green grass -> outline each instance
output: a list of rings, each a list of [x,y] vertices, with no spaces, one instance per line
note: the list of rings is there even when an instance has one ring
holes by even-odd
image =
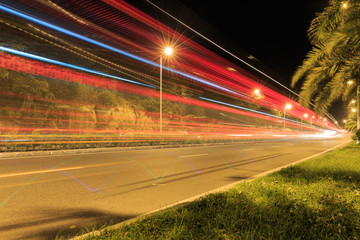
[[[242,183],[226,192],[209,195],[199,200],[180,207],[173,208],[111,231],[104,231],[102,235],[97,237],[89,237],[85,239],[360,239],[360,147],[352,143],[344,148],[325,155],[287,168],[256,180]]]

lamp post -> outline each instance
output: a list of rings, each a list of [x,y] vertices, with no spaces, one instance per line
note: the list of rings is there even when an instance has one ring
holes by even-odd
[[[357,89],[357,130],[360,130],[360,84],[358,84]],[[358,143],[359,145],[359,141],[358,139]]]
[[[162,70],[163,66],[162,65],[163,55],[168,55],[168,56],[172,54],[173,51],[171,47],[166,47],[163,54],[161,54],[160,59],[160,133],[162,133]]]
[[[290,104],[286,104],[284,107],[284,125],[283,130],[285,134],[285,123],[286,117],[285,119],[286,115],[286,109],[290,110],[292,107],[292,105]]]
[[[306,112],[304,115],[305,120],[306,118],[307,120],[308,115],[309,116]],[[301,133],[302,131],[302,125],[303,121],[302,123],[302,117],[301,120]]]
[[[310,120],[311,120],[310,123],[311,121],[311,126],[313,126],[313,120],[315,117],[316,116],[312,116]]]

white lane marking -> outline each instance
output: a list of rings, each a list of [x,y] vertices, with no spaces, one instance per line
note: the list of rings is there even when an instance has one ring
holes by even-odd
[[[0,175],[0,178],[14,177],[18,176],[31,175],[36,174],[47,173],[59,171],[73,170],[85,168],[83,167],[72,167],[68,168],[54,169],[43,170],[27,172],[17,173],[6,174]]]
[[[247,149],[240,149],[244,151],[249,151],[256,150],[256,148],[249,148]]]
[[[191,157],[204,156],[209,154],[204,153],[206,154],[198,154],[194,155],[180,156],[181,157],[186,157],[184,158],[188,157]]]

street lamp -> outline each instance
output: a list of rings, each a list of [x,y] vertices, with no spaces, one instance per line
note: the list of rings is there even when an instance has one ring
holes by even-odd
[[[173,49],[170,47],[166,47],[163,54],[161,54],[160,59],[160,133],[162,133],[162,67],[163,69],[162,65],[163,55],[167,55],[169,56],[173,53]]]
[[[311,126],[313,126],[313,119],[316,117],[314,116],[313,115],[310,119]]]
[[[173,49],[170,47],[166,47],[164,51],[165,54],[167,55],[171,55],[173,53]]]
[[[306,112],[304,115],[305,120],[306,118],[307,120],[308,115],[309,116]],[[302,131],[302,127],[303,121],[302,123],[302,118],[300,118],[301,120],[301,133]]]
[[[285,134],[285,121],[286,113],[286,109],[290,110],[292,107],[292,105],[290,104],[286,104],[284,107],[284,129],[283,127],[284,131]]]

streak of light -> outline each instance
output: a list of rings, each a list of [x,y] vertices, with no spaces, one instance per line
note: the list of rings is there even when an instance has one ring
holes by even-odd
[[[128,82],[139,85],[147,86],[148,87],[154,88],[156,87],[150,85],[138,82],[123,78],[97,71],[70,64],[55,60],[47,58],[32,54],[17,50],[1,46],[0,45],[0,50],[6,52],[7,52],[18,55],[33,59],[39,60],[45,62],[54,64],[74,69],[94,74],[111,78],[123,81]]]
[[[137,56],[100,42],[83,36],[68,30],[49,23],[33,17],[0,4],[0,10],[1,10],[36,23],[57,31],[61,32],[68,35],[85,41],[118,53],[131,58],[156,67],[161,67],[158,63],[153,62]],[[20,51],[0,46],[0,50],[20,55],[39,60],[72,68],[113,78],[133,83],[152,87],[152,86],[145,84],[122,78],[110,75],[96,71],[84,68],[54,60],[38,56]],[[238,93],[213,83],[204,80],[186,73],[181,72],[164,66],[163,69],[176,73],[183,76],[194,80],[212,87],[237,95]]]
[[[235,136],[242,137],[249,137],[254,135],[251,134],[228,134],[228,136],[234,136],[237,137]]]

